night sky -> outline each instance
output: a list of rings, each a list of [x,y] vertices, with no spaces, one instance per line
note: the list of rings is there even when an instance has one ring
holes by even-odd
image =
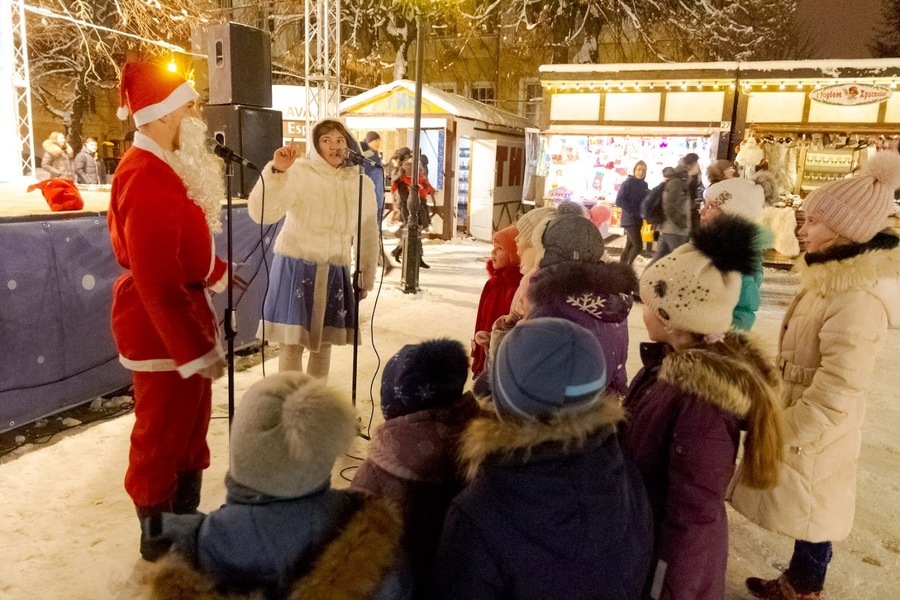
[[[806,24],[813,40],[818,42],[814,58],[865,58],[871,56],[867,44],[876,37],[876,30],[880,28],[880,0],[800,0],[800,17]]]

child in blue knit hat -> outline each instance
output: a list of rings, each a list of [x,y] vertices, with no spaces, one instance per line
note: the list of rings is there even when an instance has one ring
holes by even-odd
[[[626,599],[640,597],[649,572],[652,549],[652,522],[649,505],[637,470],[624,460],[615,429],[623,414],[615,397],[603,394],[608,382],[603,351],[594,335],[571,321],[555,318],[538,318],[521,321],[506,336],[491,359],[490,374],[493,412],[485,412],[470,423],[461,440],[460,460],[471,483],[455,498],[448,513],[435,562],[436,576],[429,598],[523,598],[560,599],[583,598]]]

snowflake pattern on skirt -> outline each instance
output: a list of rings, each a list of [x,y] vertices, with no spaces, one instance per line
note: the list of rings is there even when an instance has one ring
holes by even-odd
[[[275,254],[270,272],[270,283],[263,311],[265,320],[274,323],[297,326],[311,332],[320,331],[324,328],[353,329],[355,310],[354,298],[349,270],[346,266],[325,265]],[[317,296],[325,302],[324,315],[317,314],[314,305]],[[327,279],[318,270],[327,266]],[[325,290],[316,290],[317,283],[325,285]]]

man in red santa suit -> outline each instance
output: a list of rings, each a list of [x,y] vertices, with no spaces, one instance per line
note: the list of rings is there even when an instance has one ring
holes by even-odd
[[[135,418],[125,485],[141,520],[141,555],[153,561],[166,549],[154,548],[148,531],[163,512],[192,513],[199,505],[202,470],[208,467],[210,459],[206,438],[211,410],[211,381],[223,375],[225,362],[209,291],[225,290],[226,263],[216,257],[212,234],[221,230],[220,213],[224,190],[221,162],[206,149],[206,125],[198,118],[195,103],[198,95],[188,82],[158,64],[128,62],[122,70],[120,119],[132,115],[137,129],[132,147],[124,154],[113,179],[108,221],[112,246],[119,264],[127,270],[115,283],[111,322],[122,365],[133,371]]]

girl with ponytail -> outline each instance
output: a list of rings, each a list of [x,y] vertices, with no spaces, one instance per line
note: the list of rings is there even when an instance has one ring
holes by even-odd
[[[623,450],[640,469],[654,511],[656,560],[646,592],[651,599],[721,600],[725,595],[725,578],[728,549],[728,526],[725,503],[726,494],[734,469],[742,432],[745,428],[743,482],[760,490],[777,485],[782,449],[779,404],[779,375],[773,363],[742,333],[732,329],[732,315],[741,290],[742,275],[754,272],[759,259],[758,229],[746,219],[724,215],[700,229],[691,242],[680,247],[645,270],[639,284],[644,308],[644,321],[652,342],[640,345],[644,367],[633,380],[624,401],[626,420],[622,438]]]

